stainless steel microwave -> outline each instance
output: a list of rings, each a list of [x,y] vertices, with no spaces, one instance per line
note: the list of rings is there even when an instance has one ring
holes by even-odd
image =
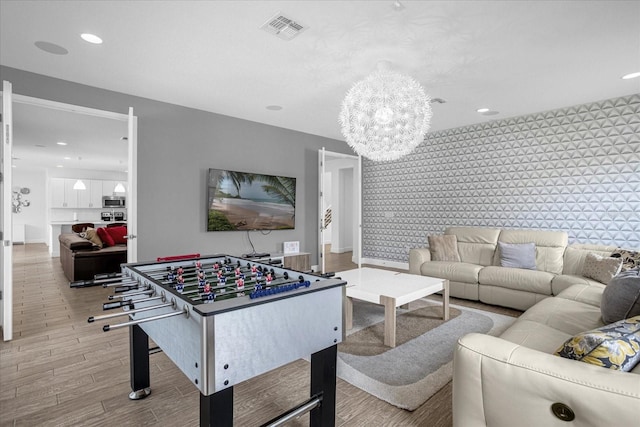
[[[103,208],[124,208],[125,206],[125,200],[126,198],[122,196],[103,196]]]

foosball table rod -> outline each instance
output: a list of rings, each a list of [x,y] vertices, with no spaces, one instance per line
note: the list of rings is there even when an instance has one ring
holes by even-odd
[[[181,315],[189,316],[189,312],[187,307],[185,306],[183,310],[181,310],[170,313],[150,317],[138,320],[131,321],[113,325],[103,325],[103,331],[106,332],[115,329],[137,325],[147,322],[163,319],[176,316]]]

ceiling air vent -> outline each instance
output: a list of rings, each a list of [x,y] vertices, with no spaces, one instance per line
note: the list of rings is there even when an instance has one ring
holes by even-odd
[[[290,40],[308,28],[279,12],[263,24],[260,28],[284,40]]]

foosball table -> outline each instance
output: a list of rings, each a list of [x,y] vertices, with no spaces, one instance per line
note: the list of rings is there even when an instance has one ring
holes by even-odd
[[[200,391],[200,426],[233,426],[233,386],[239,383],[303,357],[311,356],[311,387],[309,399],[266,423],[265,426],[276,426],[305,413],[310,412],[310,426],[335,426],[335,401],[337,344],[343,340],[345,331],[344,325],[345,281],[335,278],[312,275],[242,258],[225,255],[191,257],[175,257],[156,262],[123,264],[120,276],[107,280],[103,286],[112,287],[115,292],[103,306],[103,310],[117,310],[112,313],[90,317],[89,322],[103,321],[127,316],[127,322],[102,325],[105,332],[124,327],[129,328],[130,338],[131,400],[142,399],[150,394],[149,354],[162,350]],[[149,337],[158,345],[149,350]]]

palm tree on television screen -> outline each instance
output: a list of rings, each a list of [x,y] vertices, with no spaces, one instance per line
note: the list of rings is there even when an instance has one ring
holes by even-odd
[[[293,208],[295,208],[295,178],[276,176],[265,176],[264,182],[266,183],[262,187],[266,193],[272,196],[280,202],[290,205]]]

